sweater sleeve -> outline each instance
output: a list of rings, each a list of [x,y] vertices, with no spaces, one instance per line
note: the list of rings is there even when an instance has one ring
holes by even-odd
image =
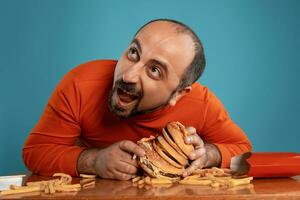
[[[50,176],[54,173],[61,172],[69,174],[73,176],[77,176],[77,159],[79,155],[84,149],[81,147],[75,146],[75,143],[80,134],[81,129],[79,124],[80,108],[80,95],[75,82],[73,79],[74,74],[71,70],[63,79],[59,84],[51,96],[41,117],[36,125],[30,133],[23,147],[23,159],[26,166],[33,172],[41,175]]]
[[[236,124],[231,120],[227,112],[224,107],[220,101],[212,92],[209,96],[205,112],[204,120],[205,122],[201,132],[201,134],[204,140],[210,143],[212,143],[218,148],[221,155],[221,167],[230,167],[231,158],[237,155],[241,154],[245,152],[251,151],[252,147],[251,144],[243,130]]]

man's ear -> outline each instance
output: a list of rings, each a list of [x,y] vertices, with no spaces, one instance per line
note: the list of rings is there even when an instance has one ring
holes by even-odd
[[[182,99],[181,98],[192,90],[192,87],[190,86],[188,86],[186,87],[182,89],[181,89],[174,94],[173,95],[169,101],[169,105],[171,106],[175,106],[178,100]]]

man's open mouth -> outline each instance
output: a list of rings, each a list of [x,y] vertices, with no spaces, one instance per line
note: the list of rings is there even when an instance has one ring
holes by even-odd
[[[139,95],[128,92],[119,88],[117,90],[118,102],[119,106],[123,106],[121,107],[127,106],[133,103],[137,100],[138,100],[139,96]]]

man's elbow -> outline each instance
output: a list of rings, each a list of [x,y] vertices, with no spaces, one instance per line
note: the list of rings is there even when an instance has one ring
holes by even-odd
[[[24,164],[29,170],[33,172],[32,166],[32,162],[30,162],[30,150],[24,147],[23,146],[22,152],[22,156]]]
[[[248,140],[244,143],[245,151],[245,152],[249,152],[252,151],[252,143]]]

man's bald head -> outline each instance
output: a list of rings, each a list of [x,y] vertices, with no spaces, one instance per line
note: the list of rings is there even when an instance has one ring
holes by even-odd
[[[177,88],[179,90],[191,85],[193,83],[197,81],[201,76],[205,68],[205,59],[204,50],[202,44],[200,40],[196,34],[190,27],[183,23],[175,20],[169,19],[154,19],[156,20],[152,20],[145,24],[135,33],[134,37],[141,31],[146,27],[154,23],[164,22],[170,24],[171,26],[175,26],[175,29],[174,29],[177,34],[186,34],[191,37],[192,40],[194,44],[194,57],[192,61],[188,67],[187,67],[182,75],[180,82]]]

